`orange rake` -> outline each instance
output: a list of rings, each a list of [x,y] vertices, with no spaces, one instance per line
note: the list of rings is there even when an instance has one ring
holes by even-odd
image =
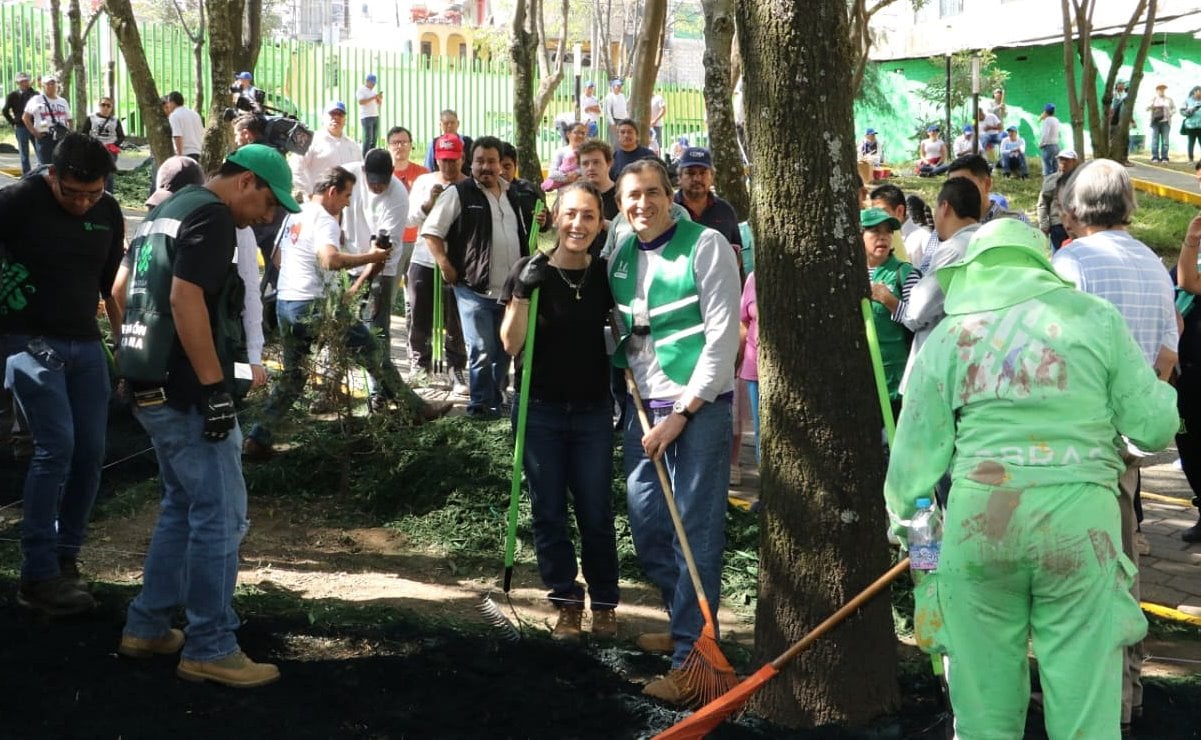
[[[723,695],[706,704],[687,718],[655,736],[652,740],[700,740],[726,719],[741,709],[758,689],[776,675],[780,669],[838,624],[853,613],[909,568],[909,560],[907,556],[842,607],[799,640],[777,658],[764,666]]]
[[[675,530],[697,597],[704,624],[700,635],[680,668],[688,699],[694,705],[703,705],[714,701],[735,687],[738,680],[733,668],[718,646],[716,629],[711,611],[675,500],[672,487],[662,458],[653,460]],[[650,433],[651,426],[631,371],[626,367],[625,374],[627,386],[635,405],[643,433]]]

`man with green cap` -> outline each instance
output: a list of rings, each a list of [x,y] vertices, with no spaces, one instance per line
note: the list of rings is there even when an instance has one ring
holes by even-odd
[[[882,209],[873,207],[861,211],[860,217],[871,292],[871,307],[889,396],[895,417],[900,408],[899,387],[907,362],[914,334],[899,321],[897,312],[908,298],[909,290],[913,283],[909,279],[914,267],[898,258],[892,248],[893,234],[901,228],[900,221]]]
[[[1045,698],[1045,721],[1049,737],[1118,738],[1123,647],[1143,637],[1147,623],[1129,590],[1134,564],[1122,554],[1117,479],[1125,467],[1113,441],[1122,433],[1149,451],[1169,445],[1178,426],[1173,389],[1156,378],[1117,310],[1107,301],[1075,289],[1051,269],[1044,235],[1016,219],[999,219],[979,228],[962,259],[936,273],[945,294],[946,319],[935,329],[913,363],[885,487],[886,502],[895,532],[902,533],[916,506],[949,467],[953,483],[945,518],[940,563],[917,588],[915,622],[919,644],[929,652],[944,654],[958,738],[1022,737],[1029,696],[1027,645],[1031,638]]]
[[[275,665],[254,663],[240,651],[234,631],[240,621],[230,605],[237,578],[239,545],[247,529],[247,498],[240,459],[242,440],[232,396],[235,380],[250,380],[240,319],[242,286],[235,260],[235,229],[272,220],[277,204],[294,213],[301,210],[291,194],[293,178],[282,154],[269,146],[250,144],[231,154],[208,184],[186,186],[149,212],[130,244],[132,265],[117,361],[132,394],[135,416],[151,437],[158,458],[163,489],[161,509],[143,569],[143,589],[130,605],[118,653],[135,659],[183,651],[176,674],[187,681],[212,681],[235,687],[252,687],[278,680],[279,672]],[[186,608],[186,633],[171,626],[172,616],[180,604]]]

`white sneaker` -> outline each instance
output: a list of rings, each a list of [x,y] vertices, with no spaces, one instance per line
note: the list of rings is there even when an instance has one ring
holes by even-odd
[[[461,369],[452,369],[451,373],[452,383],[452,394],[457,396],[468,397],[470,392],[464,371]]]
[[[742,472],[739,464],[732,464],[730,467],[730,486],[737,486],[741,485],[742,479]]]

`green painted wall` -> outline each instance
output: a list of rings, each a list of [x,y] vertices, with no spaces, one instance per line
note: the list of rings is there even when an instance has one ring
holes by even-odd
[[[866,94],[855,105],[857,137],[868,127],[876,128],[885,143],[885,159],[894,166],[915,159],[919,124],[945,120],[943,105],[933,106],[920,99],[918,91],[933,78],[946,79],[944,62],[941,57],[934,60],[922,59],[883,61],[875,64],[876,85],[865,85]],[[1017,124],[1032,156],[1036,156],[1038,117],[1047,102],[1057,104],[1057,114],[1064,126],[1062,146],[1072,146],[1062,47],[1058,45],[995,50],[998,67],[1010,73],[1006,85],[1007,125]],[[1168,93],[1180,108],[1192,87],[1201,84],[1201,66],[1191,60],[1201,60],[1201,43],[1188,34],[1157,35],[1149,53],[1136,105],[1134,134],[1147,134],[1147,107],[1158,83],[1168,84]],[[1101,39],[1094,43],[1093,58],[1099,70],[1099,83],[1103,83],[1112,62],[1113,40]],[[1174,120],[1170,142],[1171,155],[1184,158],[1187,138],[1178,133],[1180,119],[1178,115]],[[952,113],[952,135],[943,137],[951,141],[971,118],[969,105]],[[1129,49],[1118,79],[1129,79],[1134,51]],[[991,90],[981,96],[986,100]]]

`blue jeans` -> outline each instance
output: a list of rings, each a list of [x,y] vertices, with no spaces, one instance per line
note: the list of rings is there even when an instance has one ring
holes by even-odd
[[[761,462],[760,433],[760,421],[759,406],[760,402],[759,385],[759,380],[745,380],[749,401],[749,405],[753,424],[755,441],[756,461]]]
[[[1028,165],[1024,154],[1018,153],[1006,156],[1002,156],[1000,161],[1003,172],[1012,176],[1018,174],[1024,178],[1028,176]]]
[[[22,557],[21,580],[42,581],[59,576],[58,557],[76,557],[85,539],[87,525],[99,485],[105,450],[110,383],[106,356],[98,339],[85,341],[15,334],[5,337],[6,367],[5,382],[27,420],[34,448],[23,490]],[[28,351],[31,339],[42,346],[36,356]]]
[[[142,638],[160,637],[170,629],[174,608],[184,605],[187,621],[183,658],[208,662],[233,654],[239,649],[234,631],[240,622],[231,605],[237,578],[239,546],[247,530],[247,495],[241,467],[241,432],[237,425],[225,440],[213,443],[202,438],[203,418],[198,411],[181,412],[166,405],[133,408],[135,417],[151,437],[159,464],[162,493],[160,514],[152,536],[143,571],[143,589],[128,607],[125,634]]]
[[[365,158],[367,152],[376,147],[378,139],[379,127],[379,116],[361,118],[363,133],[362,153]]]
[[[1060,151],[1060,146],[1056,144],[1040,145],[1040,151],[1043,170],[1042,174],[1044,178],[1057,170],[1057,157]]]
[[[272,390],[259,422],[253,426],[248,437],[269,446],[273,437],[272,428],[280,423],[303,391],[308,379],[307,358],[317,337],[315,322],[320,319],[320,301],[277,300],[276,309],[282,353],[283,370]],[[397,400],[416,413],[425,403],[404,383],[394,365],[384,362],[379,340],[363,322],[355,322],[350,326],[346,339],[346,348],[352,352],[356,361],[367,371],[369,387],[384,397]]]
[[[684,528],[715,620],[720,593],[730,459],[731,403],[726,399],[703,405],[663,456]],[[630,399],[625,432],[624,451],[630,530],[638,557],[648,578],[659,588],[670,617],[670,630],[675,646],[671,665],[680,666],[700,634],[704,622],[653,461],[646,456],[640,441],[643,435],[636,408]],[[657,423],[670,414],[670,409],[651,410],[651,423]]]
[[[32,135],[22,123],[18,121],[14,128],[18,151],[19,151],[22,171],[23,175],[28,174],[31,169],[30,152],[32,140]]]
[[[52,163],[52,158],[53,152],[57,144],[47,133],[34,139],[34,145],[40,165],[48,165]]]
[[[465,285],[455,285],[454,290],[469,358],[470,395],[467,410],[468,415],[499,415],[503,400],[502,394],[509,368],[510,356],[503,350],[499,333],[504,308],[495,299],[481,295]]]
[[[1168,160],[1168,145],[1171,125],[1170,121],[1164,121],[1150,124],[1151,134],[1151,151],[1152,159]]]
[[[611,486],[613,435],[610,400],[587,404],[577,404],[531,400],[528,411],[523,461],[531,502],[535,548],[540,574],[549,591],[548,597],[556,608],[570,602],[583,606],[584,590],[576,581],[577,567],[576,555],[568,525],[569,491],[581,540],[581,562],[592,608],[598,610],[614,609],[619,601],[618,566]],[[517,402],[512,417],[515,426]]]

